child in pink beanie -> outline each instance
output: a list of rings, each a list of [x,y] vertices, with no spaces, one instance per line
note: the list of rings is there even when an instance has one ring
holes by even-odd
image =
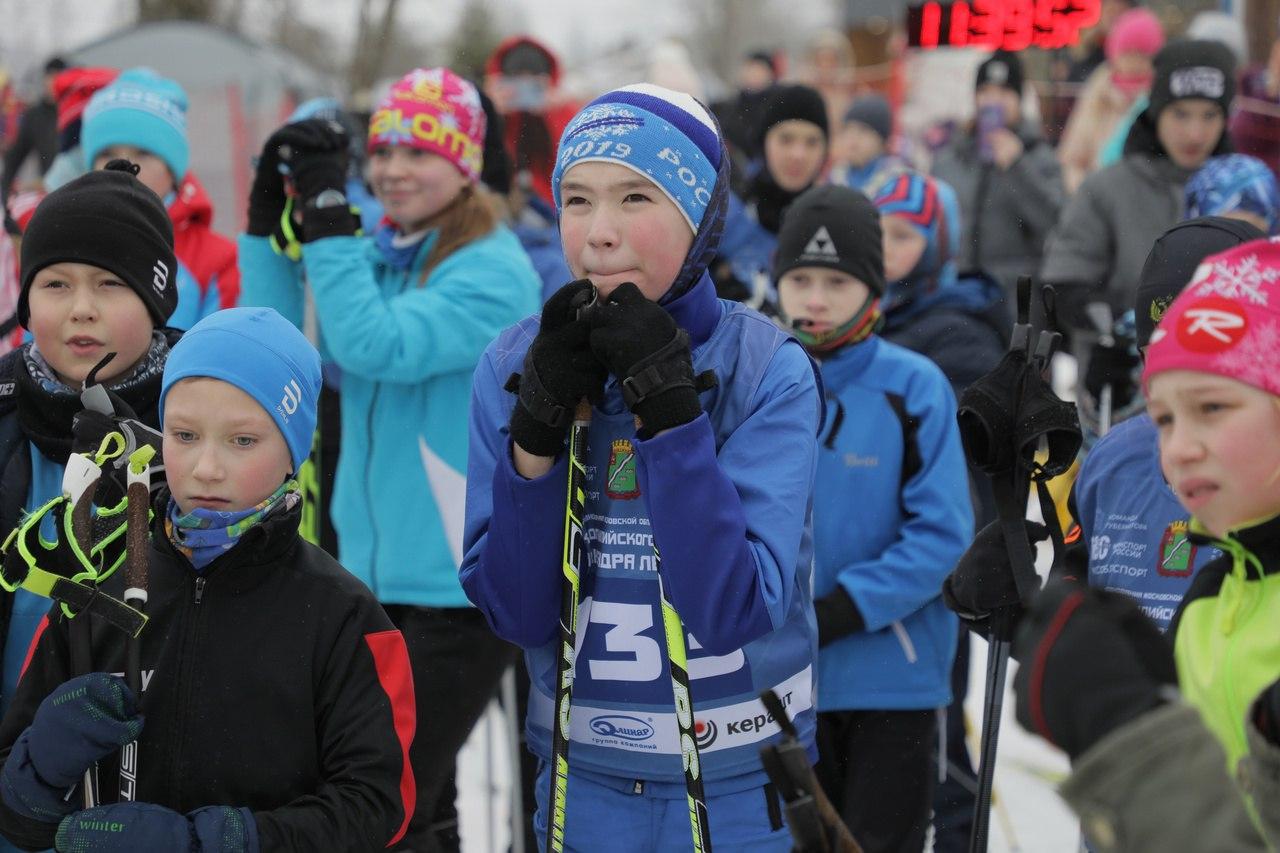
[[[1064,182],[1069,193],[1073,193],[1083,180],[1100,166],[1098,159],[1103,143],[1110,138],[1121,120],[1126,116],[1138,98],[1147,94],[1154,77],[1153,58],[1164,44],[1164,35],[1159,19],[1147,8],[1133,8],[1120,15],[1107,36],[1105,46],[1107,62],[1090,76],[1077,100],[1063,133],[1058,152],[1064,171]]]
[[[1200,569],[1171,627],[1180,688],[1224,746],[1232,772],[1249,750],[1246,738],[1246,711],[1261,691],[1280,677],[1280,636],[1275,629],[1275,614],[1280,611],[1280,240],[1250,242],[1206,259],[1163,317],[1148,347],[1144,377],[1149,411],[1158,428],[1161,464],[1165,477],[1191,515],[1192,542],[1215,545],[1223,555]]]

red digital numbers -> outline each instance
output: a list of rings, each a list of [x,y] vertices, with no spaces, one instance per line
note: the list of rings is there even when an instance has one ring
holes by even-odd
[[[1100,16],[1100,0],[957,0],[953,2],[931,1],[908,8],[908,33],[910,46],[926,49],[948,46],[1020,51],[1030,47],[1050,49],[1070,46],[1078,41],[1080,30],[1096,25]]]

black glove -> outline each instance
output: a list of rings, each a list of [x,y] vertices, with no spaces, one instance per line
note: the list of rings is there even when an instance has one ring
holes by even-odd
[[[606,300],[589,313],[591,348],[611,373],[622,382],[624,399],[649,435],[693,421],[703,412],[695,385],[689,338],[666,310],[646,298],[634,284],[628,282],[617,287]]]
[[[286,199],[284,176],[280,171],[279,138],[286,126],[273,134],[264,145],[257,162],[254,180],[250,192],[246,234],[268,238],[284,213]]]
[[[357,223],[352,215],[345,191],[349,152],[345,129],[336,121],[316,118],[290,124],[278,130],[268,143],[275,142],[278,156],[287,169],[302,207],[302,241],[307,242],[329,236],[349,236],[355,234]]]
[[[1017,588],[1001,523],[995,520],[980,530],[942,586],[945,604],[976,632],[985,632],[988,620],[992,613],[1001,609],[1008,609],[1013,613],[1015,621],[1022,617],[1024,610]],[[1049,538],[1049,531],[1044,525],[1027,520],[1025,524],[1029,544],[1034,554],[1036,542]]]
[[[853,599],[843,587],[838,586],[830,593],[814,600],[814,605],[818,631],[818,646],[822,647],[837,639],[866,630],[865,620]]]
[[[1111,403],[1113,410],[1122,409],[1133,400],[1136,390],[1133,374],[1140,364],[1140,360],[1128,339],[1119,336],[1110,346],[1100,342],[1094,344],[1091,350],[1084,380],[1084,386],[1094,400],[1100,400],[1103,388],[1109,385],[1111,389]]]
[[[1021,664],[1015,680],[1017,718],[1023,727],[1051,741],[1074,760],[1113,730],[1166,701],[1177,680],[1171,644],[1130,597],[1062,580],[1050,582],[1037,598],[1022,621],[1013,652]]]
[[[589,339],[591,330],[585,317],[579,318],[579,311],[594,298],[594,287],[588,279],[582,279],[563,286],[547,300],[542,311],[540,329],[525,358],[517,388],[508,383],[508,390],[518,390],[518,400],[511,417],[510,432],[513,441],[528,453],[538,456],[555,456],[560,452],[573,419],[574,409],[584,398],[593,403],[601,400],[608,371],[591,350]]]

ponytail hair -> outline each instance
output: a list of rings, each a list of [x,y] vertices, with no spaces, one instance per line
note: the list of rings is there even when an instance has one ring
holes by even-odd
[[[418,280],[419,287],[424,285],[431,272],[449,256],[466,245],[491,233],[499,222],[492,206],[485,197],[486,191],[476,184],[468,183],[459,192],[453,201],[433,219],[429,226],[438,229],[438,236],[424,264]]]

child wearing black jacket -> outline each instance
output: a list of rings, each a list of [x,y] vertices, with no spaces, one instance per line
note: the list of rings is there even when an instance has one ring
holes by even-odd
[[[411,818],[415,784],[406,756],[415,728],[413,693],[404,642],[367,588],[319,549],[299,538],[300,498],[294,476],[310,445],[320,384],[320,357],[298,330],[271,309],[229,309],[202,320],[174,347],[165,368],[159,400],[168,486],[155,501],[148,576],[148,623],[141,636],[142,695],[136,697],[114,673],[125,669],[125,634],[89,613],[95,673],[71,678],[67,619],[55,608],[40,625],[12,705],[0,726],[0,832],[21,847],[82,851],[190,850],[194,851],[377,850],[397,842]],[[136,802],[117,802],[118,749],[137,739]],[[80,778],[97,761],[103,806],[78,811]],[[118,572],[102,584],[102,592],[120,598],[125,583]]]

